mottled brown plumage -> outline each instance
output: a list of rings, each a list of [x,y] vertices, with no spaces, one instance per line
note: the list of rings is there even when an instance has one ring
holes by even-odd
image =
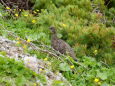
[[[58,51],[62,54],[67,54],[73,58],[73,59],[77,61],[75,54],[73,50],[69,45],[70,44],[68,44],[64,41],[63,40],[58,38],[57,35],[55,27],[51,26],[50,29],[52,34],[51,35],[51,45],[54,49]]]

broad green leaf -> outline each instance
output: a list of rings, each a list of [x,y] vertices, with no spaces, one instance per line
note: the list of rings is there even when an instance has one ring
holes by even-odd
[[[60,70],[65,71],[70,71],[70,68],[68,64],[66,63],[62,63],[59,65],[60,69]]]
[[[98,72],[97,77],[99,77],[103,80],[106,80],[107,78],[107,73],[99,73]]]

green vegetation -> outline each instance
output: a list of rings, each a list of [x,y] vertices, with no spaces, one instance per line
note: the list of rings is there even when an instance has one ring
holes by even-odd
[[[16,61],[13,59],[11,59],[5,56],[5,52],[0,52],[0,85],[3,86],[10,86],[14,85],[19,86],[29,85],[30,86],[34,86],[35,82],[36,84],[36,79],[38,79],[42,81],[43,79],[44,81],[44,77],[41,75],[36,74],[36,73],[29,69],[25,67],[22,61]]]
[[[58,37],[64,40],[70,44],[74,49],[76,56],[81,64],[81,65],[76,64],[74,61],[72,61],[74,65],[75,66],[71,65],[66,61],[68,59],[64,59],[64,62],[55,58],[52,58],[46,54],[43,54],[39,52],[33,51],[26,51],[31,54],[36,54],[38,58],[43,58],[48,57],[48,60],[52,62],[52,67],[53,71],[62,71],[62,73],[67,80],[74,86],[114,86],[115,82],[115,49],[113,45],[114,41],[115,31],[115,24],[113,19],[115,19],[115,11],[114,2],[113,4],[110,8],[107,8],[104,4],[104,0],[93,0],[92,2],[89,0],[30,0],[33,4],[34,2],[33,10],[23,10],[19,11],[19,9],[14,9],[13,7],[9,8],[9,9],[0,5],[0,35],[4,36],[8,38],[13,39],[13,38],[8,36],[8,34],[5,30],[11,31],[12,32],[20,37],[26,40],[28,39],[32,42],[39,46],[39,44],[44,44],[48,46],[51,44],[50,39],[51,35],[49,29],[48,29],[51,25],[55,26],[58,32]],[[7,77],[15,79],[21,82],[18,84],[23,84],[24,86],[25,81],[29,81],[31,79],[34,81],[33,77],[32,79],[33,72],[23,67],[22,68],[22,63],[18,65],[17,66],[18,63],[13,60],[8,59],[4,59],[0,57],[0,78],[3,77]],[[9,84],[10,82],[3,79],[0,83],[6,84],[4,83]],[[55,84],[61,84],[61,82],[59,81],[54,81],[54,85],[52,86],[60,86]],[[93,12],[98,6],[100,13]],[[22,77],[15,78],[15,76],[19,76],[17,75],[21,75]],[[22,73],[20,70],[18,73],[18,68],[19,68],[21,67]],[[4,31],[3,27],[4,25],[5,29]],[[11,69],[10,66],[14,66]],[[4,69],[4,73],[1,69]],[[113,2],[115,1],[114,0],[110,0]],[[10,74],[7,72],[11,72]],[[9,70],[5,70],[8,69],[9,67]],[[91,5],[93,4],[94,6]],[[29,71],[27,72],[24,71]],[[25,75],[22,74],[24,73]]]

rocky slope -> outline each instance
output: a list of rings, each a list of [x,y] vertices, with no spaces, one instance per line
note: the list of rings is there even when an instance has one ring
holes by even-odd
[[[24,63],[24,65],[37,73],[41,74],[39,73],[41,73],[45,75],[47,81],[47,85],[45,86],[52,86],[53,81],[56,80],[63,81],[63,86],[71,86],[71,84],[63,77],[61,73],[56,73],[55,75],[54,71],[53,73],[50,66],[50,62],[39,59],[37,59],[36,55],[32,56],[30,54],[26,53],[24,53],[24,51],[22,47],[17,46],[15,41],[10,40],[1,36],[0,37],[0,51],[2,51],[6,52],[7,56],[10,58],[12,58],[18,61],[18,60],[22,60]],[[41,82],[41,86],[43,86],[42,84]],[[37,81],[39,81],[38,79]]]

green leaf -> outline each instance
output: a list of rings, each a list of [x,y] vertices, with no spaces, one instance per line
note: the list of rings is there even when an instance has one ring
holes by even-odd
[[[111,86],[105,82],[106,83],[104,83],[100,86]],[[112,86],[114,86],[113,84]]]
[[[56,80],[54,80],[52,86],[65,86],[62,81]]]
[[[98,73],[97,76],[103,80],[106,80],[107,78],[107,73]]]
[[[68,64],[66,63],[62,63],[59,65],[60,69],[60,70],[65,71],[70,71],[71,70]]]
[[[26,83],[26,78],[23,76],[21,76],[17,78],[16,83],[18,86],[20,86],[24,85],[25,81]]]

